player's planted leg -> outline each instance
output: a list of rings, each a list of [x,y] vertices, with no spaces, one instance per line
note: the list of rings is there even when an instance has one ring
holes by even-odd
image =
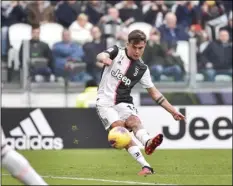
[[[160,134],[153,138],[151,138],[146,130],[141,123],[141,122],[137,116],[132,115],[127,119],[125,124],[127,128],[131,128],[133,131],[135,136],[145,147],[145,153],[148,155],[152,154],[155,149],[162,143],[163,139],[163,136],[164,135]]]
[[[150,165],[145,159],[143,155],[140,150],[140,149],[133,140],[134,139],[132,139],[130,144],[125,148],[132,157],[142,166],[142,170],[137,174],[140,175],[144,175],[153,174],[154,172]]]
[[[153,174],[154,172],[150,165],[149,164],[145,159],[139,148],[136,143],[132,139],[129,145],[126,147],[125,148],[132,157],[142,166],[142,170],[137,174],[141,175],[144,175]],[[123,121],[119,121],[121,120],[117,121],[113,123],[112,122],[111,128],[113,128],[118,126],[125,127],[126,129],[125,122]]]
[[[48,185],[36,172],[31,166],[27,160],[20,154],[6,145],[4,145],[0,148],[2,148],[2,166],[12,174],[12,176],[13,176],[18,179],[23,183],[27,185]]]

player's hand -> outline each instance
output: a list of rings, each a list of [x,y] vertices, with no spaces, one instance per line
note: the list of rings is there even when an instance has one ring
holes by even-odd
[[[110,66],[112,64],[112,60],[110,58],[106,58],[102,60],[102,63],[105,65]]]
[[[179,112],[177,111],[172,114],[174,119],[177,120],[185,120],[185,116]]]

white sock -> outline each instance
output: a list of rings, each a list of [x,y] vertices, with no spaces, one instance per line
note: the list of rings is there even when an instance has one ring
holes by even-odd
[[[135,135],[138,140],[145,146],[146,142],[150,139],[151,139],[151,138],[145,129],[139,129],[136,133]]]
[[[36,172],[31,166],[27,160],[20,154],[14,150],[10,150],[2,156],[2,166],[6,169],[15,177],[27,185],[48,185]]]
[[[138,146],[131,146],[128,150],[128,151],[137,162],[143,167],[143,166],[147,166],[150,167],[149,163],[146,161],[140,150]]]

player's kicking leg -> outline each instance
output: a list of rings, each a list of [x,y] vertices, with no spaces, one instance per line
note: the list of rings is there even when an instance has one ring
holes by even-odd
[[[153,138],[151,138],[146,130],[141,123],[140,119],[136,116],[135,115],[131,115],[126,121],[126,123],[125,123],[127,128],[131,128],[133,131],[135,136],[145,147],[145,152],[147,155],[151,155],[158,146],[162,143],[163,139],[163,135],[161,134],[159,134]]]
[[[19,180],[26,185],[48,185],[36,172],[31,166],[27,160],[20,154],[13,149],[12,149],[5,143],[3,138],[2,137],[1,152],[2,166],[11,173],[11,175]]]

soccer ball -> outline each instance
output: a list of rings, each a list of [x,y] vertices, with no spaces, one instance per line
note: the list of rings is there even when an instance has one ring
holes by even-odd
[[[120,149],[124,148],[130,143],[131,139],[131,138],[130,134],[126,128],[118,126],[119,127],[115,127],[109,131],[108,138],[108,140],[111,146],[115,148]]]

